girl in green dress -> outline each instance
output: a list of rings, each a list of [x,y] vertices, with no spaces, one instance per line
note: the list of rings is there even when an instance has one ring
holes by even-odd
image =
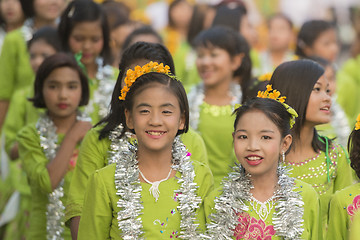
[[[115,84],[116,78],[118,72],[111,66],[111,56],[109,43],[110,33],[105,13],[101,6],[93,1],[83,0],[71,1],[61,16],[58,30],[63,49],[65,51],[76,55],[81,66],[88,76],[90,88],[90,98],[89,102],[84,111],[91,116],[93,123],[98,122],[107,115],[113,89]]]
[[[299,114],[292,132],[294,141],[285,164],[293,169],[290,175],[311,184],[320,196],[321,212],[324,234],[325,236],[330,198],[335,192],[344,188],[352,184],[352,171],[347,158],[347,153],[342,146],[323,136],[319,136],[315,128],[317,125],[330,122],[331,116],[330,112],[331,102],[331,98],[329,94],[328,81],[324,75],[324,69],[318,64],[310,60],[298,60],[284,63],[278,66],[273,73],[270,83],[275,88],[287,96],[286,102],[295,109]]]
[[[73,170],[76,164],[79,144],[85,134],[92,126],[88,119],[77,108],[88,103],[89,95],[89,89],[87,79],[73,57],[63,53],[57,53],[44,60],[37,73],[34,85],[34,96],[31,100],[36,108],[46,108],[46,114],[40,117],[37,123],[32,123],[24,127],[18,134],[19,154],[30,185],[32,198],[30,217],[30,226],[28,234],[28,239],[71,239],[70,231],[64,228],[64,203],[67,197],[67,193]]]
[[[290,129],[297,115],[295,111],[287,105],[279,102],[282,98],[276,96],[272,99],[266,98],[255,98],[251,99],[235,110],[236,119],[234,125],[233,139],[235,152],[238,163],[223,181],[221,187],[213,191],[205,200],[205,209],[209,239],[311,239],[315,240],[322,239],[319,213],[320,209],[318,196],[311,186],[299,180],[289,177],[288,169],[283,166],[285,155],[291,146],[292,140]],[[277,92],[269,89],[263,94],[267,97]]]
[[[340,239],[349,239],[349,231],[351,228],[354,230],[359,229],[359,225],[355,225],[352,227],[354,218],[357,212],[360,212],[360,183],[356,183],[342,190],[338,191],[332,196],[330,204],[329,215],[328,222],[329,220],[329,228],[328,230],[327,239],[331,240]],[[359,178],[360,176],[360,114],[359,114],[354,128],[349,137],[349,142],[348,149],[350,154],[351,166],[354,170]],[[359,224],[358,220],[356,224]]]
[[[85,195],[84,205],[80,221],[78,239],[139,239],[143,237],[149,239],[164,239],[181,237],[187,239],[194,239],[198,236],[198,232],[205,229],[205,217],[203,205],[203,200],[212,188],[212,177],[209,167],[197,161],[190,161],[190,155],[178,136],[188,131],[189,125],[189,110],[186,94],[182,85],[170,71],[170,67],[156,62],[150,62],[142,66],[135,66],[134,70],[130,69],[124,75],[121,91],[113,92],[117,99],[113,98],[117,110],[110,113],[107,123],[99,134],[108,134],[112,140],[112,151],[109,159],[113,164],[96,171],[90,178]],[[126,145],[122,142],[121,138],[126,132],[126,128],[136,135],[136,141]],[[124,128],[109,130],[114,123],[120,121]]]
[[[197,55],[196,63],[198,72],[202,80],[202,82],[194,87],[188,95],[190,107],[190,123],[192,128],[200,133],[204,140],[207,149],[210,167],[214,176],[215,186],[217,186],[230,169],[233,163],[232,137],[231,136],[232,130],[231,126],[234,119],[232,113],[234,109],[234,105],[240,103],[242,99],[242,92],[239,82],[244,83],[248,81],[247,77],[251,70],[251,65],[248,53],[248,46],[244,38],[234,31],[230,29],[218,26],[202,32],[195,38],[194,45],[196,49]],[[235,76],[241,77],[241,81],[235,81]]]

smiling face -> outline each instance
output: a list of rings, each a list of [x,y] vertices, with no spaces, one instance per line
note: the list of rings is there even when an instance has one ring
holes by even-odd
[[[203,81],[205,86],[211,87],[226,82],[230,83],[233,77],[234,71],[239,67],[240,63],[239,61],[234,61],[226,50],[216,47],[197,47],[197,55],[196,64],[198,72],[200,76]]]
[[[290,135],[286,135],[283,139],[277,126],[260,110],[251,110],[243,114],[238,121],[235,131],[233,134],[234,148],[236,156],[239,162],[252,177],[271,175],[276,174],[279,158],[282,152],[286,152],[290,146],[292,139]]]
[[[82,56],[81,61],[85,66],[91,64],[95,63],[95,59],[99,56],[103,48],[104,44],[103,38],[103,34],[100,21],[96,21],[92,22],[81,22],[76,24],[73,29],[69,37],[69,46],[73,54],[77,53],[82,52]]]
[[[331,100],[328,80],[327,80],[323,74],[318,80],[315,84],[311,93],[306,111],[306,123],[314,126],[320,124],[328,123],[331,119],[330,106],[331,108]]]
[[[75,115],[81,99],[82,90],[80,78],[78,72],[71,68],[67,67],[60,67],[53,70],[45,80],[43,88],[43,95],[46,107],[49,111],[49,115],[53,120],[54,118],[61,119],[71,117]]]
[[[165,86],[159,83],[155,83],[150,85],[142,91],[138,92],[134,100],[131,111],[127,110],[125,112],[127,127],[134,130],[138,141],[139,151],[150,152],[167,151],[171,151],[174,138],[179,130],[184,129],[185,119],[184,115],[181,114],[179,102],[176,96]]]

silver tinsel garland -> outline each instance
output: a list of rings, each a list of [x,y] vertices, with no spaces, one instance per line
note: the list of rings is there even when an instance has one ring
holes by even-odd
[[[233,239],[234,234],[234,230],[238,223],[238,218],[237,213],[245,212],[249,210],[249,207],[243,201],[250,201],[251,194],[250,190],[253,186],[250,179],[246,174],[244,169],[241,165],[234,167],[234,172],[229,173],[227,179],[223,181],[223,192],[219,197],[215,199],[215,207],[216,212],[210,216],[211,220],[211,223],[207,225],[208,233],[204,238],[209,239],[216,239],[220,240],[227,239]],[[302,218],[304,213],[302,197],[299,193],[294,191],[294,179],[289,177],[287,168],[279,165],[278,170],[278,188],[274,196],[276,200],[275,212],[272,221],[277,235],[287,240],[293,240],[300,239],[303,231],[303,220]]]
[[[143,229],[141,217],[143,206],[141,200],[141,194],[142,188],[140,183],[137,156],[137,145],[136,140],[133,144],[123,138],[118,138],[121,134],[122,128],[121,126],[113,130],[110,136],[110,140],[112,140],[110,158],[109,163],[116,163],[115,178],[116,194],[120,197],[118,201],[117,206],[121,209],[118,213],[118,226],[122,233],[122,239],[143,239]],[[181,141],[179,137],[176,137],[173,144],[172,157],[173,169],[180,172],[182,177],[177,180],[180,185],[180,189],[174,191],[179,194],[178,197],[179,204],[178,209],[181,215],[180,232],[180,238],[187,239],[200,239],[197,229],[199,224],[195,223],[196,217],[195,213],[201,202],[201,198],[197,195],[196,191],[198,187],[194,181],[195,175],[193,166],[189,158],[188,153],[184,145]]]
[[[85,111],[89,114],[94,111],[94,103],[99,107],[98,115],[102,118],[107,116],[113,90],[115,85],[114,72],[113,68],[109,65],[103,66],[103,58],[97,56],[96,61],[98,67],[96,75],[96,79],[99,80],[99,84],[93,95],[93,99],[90,100],[88,105],[86,106]]]
[[[65,208],[63,203],[60,199],[64,196],[63,187],[63,181],[62,179],[57,188],[53,190],[53,192],[48,195],[48,200],[46,216],[47,218],[47,224],[46,228],[47,232],[46,238],[49,240],[59,240],[63,239],[62,234],[64,230],[64,221],[63,221],[65,214],[64,215]],[[51,162],[56,156],[58,148],[58,137],[56,133],[56,127],[51,119],[45,114],[40,117],[36,125],[40,140],[40,144],[46,157]],[[82,121],[91,121],[91,119],[85,114],[78,112],[77,116],[77,120]]]
[[[190,109],[190,124],[193,129],[197,130],[199,122],[200,114],[200,107],[203,103],[205,96],[204,84],[202,82],[197,85],[190,91],[188,95],[188,100]],[[239,104],[241,103],[242,93],[241,88],[239,84],[231,83],[229,91],[232,98],[231,104],[233,111],[235,107],[235,104]]]
[[[21,31],[23,36],[25,40],[25,42],[27,42],[32,39],[34,31],[35,31],[34,26],[34,20],[31,18],[30,18],[26,20],[21,28]]]

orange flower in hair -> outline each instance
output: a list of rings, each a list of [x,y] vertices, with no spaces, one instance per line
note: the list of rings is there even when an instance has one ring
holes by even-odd
[[[359,130],[360,128],[360,114],[359,114],[356,119],[355,130]]]

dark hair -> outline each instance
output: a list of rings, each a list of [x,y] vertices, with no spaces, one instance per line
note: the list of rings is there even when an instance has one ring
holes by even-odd
[[[271,78],[270,83],[274,89],[279,90],[282,96],[286,96],[286,103],[293,108],[294,108],[298,115],[294,126],[293,133],[294,138],[299,139],[301,130],[306,120],[306,112],[308,105],[309,99],[315,84],[324,73],[324,68],[317,63],[311,60],[305,59],[301,60],[286,62],[279,65],[275,70]],[[316,152],[320,150],[326,151],[325,138],[319,135],[314,127],[314,134],[312,142],[312,147]]]
[[[218,25],[230,27],[231,28],[237,32],[240,32],[241,28],[240,30],[241,23],[243,16],[247,15],[247,11],[244,5],[237,3],[233,2],[225,5],[221,5],[217,8],[215,16],[213,20],[212,26],[218,26]]]
[[[107,16],[108,24],[111,30],[113,30],[120,26],[125,24],[129,22],[130,8],[125,4],[121,2],[112,0],[107,0],[102,3],[102,7],[104,11],[106,16]]]
[[[284,137],[290,133],[290,120],[292,116],[286,109],[284,105],[277,101],[272,99],[266,98],[259,98],[255,97],[247,101],[240,107],[235,110],[234,113],[236,117],[234,123],[234,132],[235,130],[240,118],[246,113],[251,111],[258,110],[264,113],[278,128],[280,132],[282,137]]]
[[[100,5],[92,1],[86,0],[76,0],[69,3],[67,7],[63,13],[58,28],[59,35],[61,39],[63,49],[66,51],[71,52],[69,44],[69,38],[76,24],[84,22],[91,22],[100,21],[103,37],[103,48],[100,54],[104,59],[104,64],[110,63],[111,59],[110,47],[109,45],[110,37],[109,28],[106,16]]]
[[[303,58],[310,57],[306,55],[304,51],[305,47],[312,47],[314,43],[322,33],[330,29],[335,29],[335,25],[331,22],[326,21],[322,20],[312,20],[304,23],[301,28],[298,34],[296,47],[295,54]]]
[[[249,85],[246,91],[243,92],[242,100],[242,104],[243,103],[255,97],[257,97],[258,91],[264,91],[266,90],[266,86],[269,84],[269,80],[259,80],[258,76],[257,78],[252,78],[249,83]]]
[[[204,21],[208,10],[214,8],[210,5],[206,4],[196,4],[193,9],[193,13],[191,18],[187,35],[187,41],[192,47],[193,45],[193,41],[198,34],[203,30],[204,30]]]
[[[141,27],[136,29],[131,33],[128,36],[125,40],[123,45],[122,48],[124,50],[130,46],[133,42],[134,38],[140,35],[151,35],[158,39],[159,43],[163,44],[163,39],[151,26],[145,25]]]
[[[120,102],[119,97],[122,87],[122,82],[126,73],[127,68],[137,61],[144,59],[150,61],[155,61],[170,66],[170,72],[175,75],[175,69],[173,60],[171,55],[167,48],[161,44],[141,42],[137,42],[125,50],[122,56],[119,67],[119,74],[114,89],[112,96],[110,107],[110,111],[108,115],[97,124],[98,125],[104,123],[106,124],[100,132],[99,140],[105,137],[114,129],[121,123],[118,114],[122,111],[121,100]]]
[[[351,166],[354,170],[358,177],[360,178],[360,130],[355,130],[355,128],[354,128],[349,137],[348,142],[348,150],[351,162]]]
[[[89,100],[89,92],[88,79],[78,65],[74,57],[71,55],[64,53],[57,53],[53,55],[46,58],[40,66],[37,72],[34,84],[34,97],[28,100],[33,102],[34,107],[39,108],[46,108],[45,102],[43,94],[43,89],[44,83],[47,78],[55,69],[63,67],[68,67],[76,71],[79,75],[82,91],[81,99],[79,105],[80,106],[88,105],[87,104]]]
[[[184,88],[180,81],[163,73],[151,72],[143,75],[136,79],[126,96],[125,100],[121,101],[120,110],[117,114],[123,126],[126,126],[125,109],[132,111],[134,102],[134,98],[151,85],[152,86],[155,84],[160,84],[165,86],[177,97],[180,107],[180,111],[185,117],[185,125],[183,130],[178,130],[177,135],[181,134],[188,131],[189,125],[189,107],[186,93]],[[127,127],[123,129],[122,136],[125,132]],[[133,129],[129,129],[134,133],[136,134]]]
[[[34,0],[20,0],[20,5],[21,3],[22,10],[25,16],[25,18],[30,18],[35,16],[34,5]]]
[[[58,34],[56,29],[52,27],[48,26],[45,26],[36,31],[33,36],[31,40],[29,40],[27,44],[28,48],[29,49],[34,42],[41,40],[45,42],[56,50],[56,52],[58,52],[62,50],[61,47],[61,43],[60,43]]]
[[[210,48],[217,47],[225,50],[232,57],[233,57],[239,54],[244,54],[240,67],[234,72],[234,77],[238,76],[242,79],[240,84],[243,92],[247,89],[249,82],[251,78],[251,73],[252,65],[250,57],[250,48],[247,42],[244,37],[239,34],[238,32],[226,27],[222,26],[216,26],[209,29],[203,31],[195,38],[194,43],[195,48],[201,47]]]
[[[277,13],[273,15],[267,20],[267,25],[269,28],[273,20],[278,19],[282,19],[286,21],[289,26],[290,29],[293,29],[293,23],[289,17],[282,13]]]

